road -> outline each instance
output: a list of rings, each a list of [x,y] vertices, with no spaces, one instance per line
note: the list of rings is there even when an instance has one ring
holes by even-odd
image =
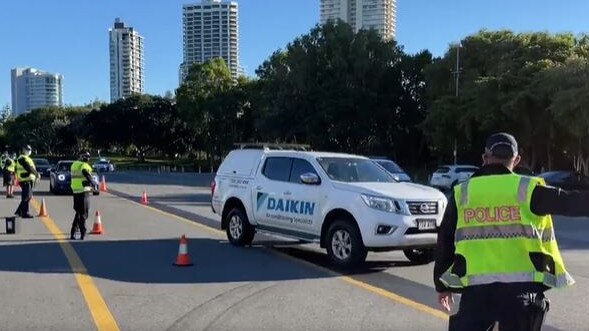
[[[0,301],[0,330],[272,330],[446,330],[448,315],[438,310],[432,285],[432,265],[411,265],[400,252],[369,254],[367,267],[345,274],[329,269],[325,253],[313,245],[301,245],[278,238],[257,235],[254,248],[236,248],[228,244],[224,233],[219,230],[219,218],[209,210],[210,175],[188,174],[116,173],[106,175],[109,192],[93,198],[88,227],[92,226],[95,211],[100,211],[105,234],[91,235],[84,241],[66,241],[73,214],[71,197],[49,195],[47,182],[43,181],[36,190],[34,207],[44,198],[50,217],[22,221],[20,234],[13,235],[3,234],[3,224],[0,230],[0,294],[5,299]],[[544,330],[589,330],[589,316],[585,313],[589,298],[589,237],[589,219],[556,219],[558,237],[565,261],[577,283],[574,288],[551,293],[552,307]],[[181,268],[172,265],[178,252],[179,238],[183,233],[188,237],[188,252],[194,266]],[[19,201],[0,198],[0,209],[5,217],[12,214]],[[148,207],[137,203],[144,190],[151,201]]]

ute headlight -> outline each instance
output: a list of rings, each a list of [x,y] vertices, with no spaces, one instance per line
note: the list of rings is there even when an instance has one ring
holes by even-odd
[[[64,181],[66,178],[66,176],[62,174],[59,174],[61,175],[57,175],[59,176],[57,177],[59,181]]]
[[[400,213],[401,211],[400,204],[396,201],[392,199],[388,198],[368,195],[362,193],[361,198],[368,207],[379,210],[387,212],[396,213]]]

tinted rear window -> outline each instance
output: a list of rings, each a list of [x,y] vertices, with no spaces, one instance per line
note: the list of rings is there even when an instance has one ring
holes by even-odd
[[[289,181],[290,173],[291,171],[292,159],[287,157],[269,157],[266,161],[264,166],[263,173],[266,177],[272,180],[283,181]]]
[[[57,171],[70,171],[71,167],[71,165],[74,163],[72,162],[68,163],[62,163],[58,164],[58,168]]]
[[[403,173],[403,171],[395,162],[388,160],[386,160],[381,161],[377,161],[377,163],[384,167],[386,170],[392,173]]]
[[[556,171],[554,172],[549,172],[541,174],[540,177],[541,177],[548,180],[563,180],[569,177],[571,173],[569,172],[564,172]]]
[[[459,167],[454,171],[457,173],[471,172],[475,172],[479,169],[478,168],[472,167]]]
[[[447,173],[451,170],[450,169],[449,167],[442,167],[438,168],[435,172],[436,173]]]

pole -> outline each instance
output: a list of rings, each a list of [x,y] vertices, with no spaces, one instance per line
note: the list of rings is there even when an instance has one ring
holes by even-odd
[[[456,68],[454,72],[455,76],[455,85],[456,87],[455,92],[455,96],[458,97],[459,93],[459,79],[461,70],[460,69],[460,50],[461,44],[457,42],[456,47]],[[457,140],[455,136],[454,143],[454,148],[453,152],[454,160],[454,165],[458,164],[457,163]]]

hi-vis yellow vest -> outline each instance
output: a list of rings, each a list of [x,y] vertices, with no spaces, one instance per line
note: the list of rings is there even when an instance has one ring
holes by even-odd
[[[458,288],[499,282],[503,283],[532,282],[541,283],[551,288],[560,288],[572,285],[574,281],[565,268],[556,240],[551,216],[537,216],[531,212],[530,205],[533,189],[538,185],[545,185],[543,179],[534,177],[525,177],[513,174],[475,177],[455,187],[455,197],[458,217],[455,235],[455,259],[453,265],[439,278],[448,288]]]
[[[33,169],[35,169],[35,166],[33,161],[29,156],[25,155],[21,155],[16,161],[16,166],[15,168],[18,180],[18,181],[23,182],[28,182],[33,181],[37,178],[34,174],[30,173],[21,165],[19,161],[22,159]]]
[[[71,181],[70,185],[73,193],[78,193],[89,192],[93,189],[88,185],[84,185],[84,181],[87,181],[83,173],[83,169],[91,173],[92,169],[90,165],[85,162],[79,161],[74,161],[70,168],[71,174]]]

